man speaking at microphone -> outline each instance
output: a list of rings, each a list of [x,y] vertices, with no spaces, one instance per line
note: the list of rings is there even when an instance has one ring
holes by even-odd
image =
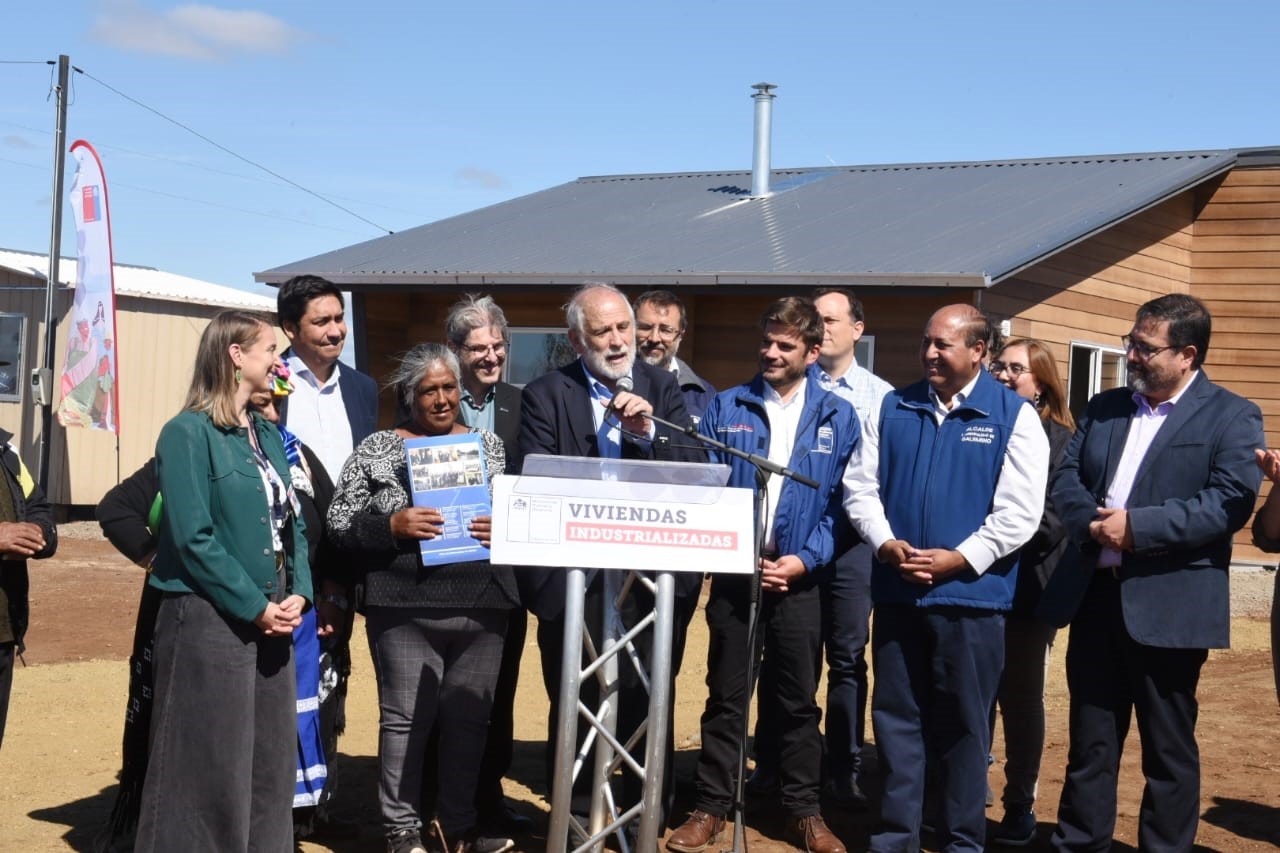
[[[567,334],[579,359],[526,385],[518,450],[522,458],[532,453],[607,458],[706,462],[694,441],[645,416],[651,415],[683,427],[692,423],[673,374],[636,360],[634,313],[626,297],[612,285],[588,281],[574,295],[566,307]],[[537,637],[545,686],[550,702],[546,759],[548,791],[552,788],[558,727],[566,586],[564,569],[528,570],[521,595],[538,619]],[[632,732],[647,713],[648,694],[626,655],[620,658],[619,735]],[[585,621],[593,638],[600,638],[603,608],[612,604],[604,600],[601,575],[589,575],[584,605]],[[652,597],[637,584],[620,609],[623,620],[630,627],[652,607]],[[575,784],[571,812],[584,816],[590,809],[591,771],[584,768]],[[676,575],[676,599],[698,596],[702,575],[695,566]],[[672,644],[672,689],[683,652],[687,623],[674,625]],[[628,772],[618,804],[624,811],[640,799],[641,782]],[[674,740],[669,730],[663,803],[669,812]],[[590,706],[598,705],[595,678],[583,680],[583,701]],[[639,763],[644,763],[644,741],[639,742],[632,753]],[[648,667],[648,649],[641,643],[641,657]],[[579,726],[579,745],[586,731]],[[692,612],[677,605],[676,612]]]

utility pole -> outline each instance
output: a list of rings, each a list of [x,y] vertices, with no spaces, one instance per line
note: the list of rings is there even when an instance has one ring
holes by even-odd
[[[32,383],[41,412],[41,428],[39,450],[38,482],[47,495],[53,418],[53,372],[56,341],[56,319],[54,313],[55,290],[58,286],[63,202],[67,99],[70,64],[68,55],[60,55],[58,61],[58,82],[55,90],[56,104],[56,120],[54,138],[54,173],[49,260],[45,305],[45,337],[42,367],[32,373]]]

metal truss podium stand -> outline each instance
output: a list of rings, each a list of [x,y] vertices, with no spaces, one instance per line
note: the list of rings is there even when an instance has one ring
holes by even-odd
[[[721,465],[530,455],[520,476],[495,492],[495,525],[517,541],[496,543],[493,560],[521,565],[547,565],[550,554],[594,564],[597,568],[567,568],[561,686],[548,851],[601,851],[608,836],[614,833],[629,853],[625,829],[637,817],[636,850],[653,853],[660,838],[667,735],[670,726],[675,577],[673,572],[652,569],[689,567],[700,572],[707,570],[708,555],[694,549],[617,545],[600,547],[599,559],[585,560],[564,520],[581,494],[600,493],[596,505],[615,509],[630,504],[652,513],[652,507],[688,507],[691,518],[715,516],[728,493],[746,492],[746,500],[733,501],[732,515],[740,515],[745,507],[747,531],[750,527],[750,491],[724,488],[730,469]],[[634,731],[618,731],[621,666],[632,665],[648,693],[647,715]],[[593,780],[589,825],[583,826],[571,814],[573,782],[584,772]],[[652,591],[654,607],[627,627],[618,609],[639,584]],[[624,810],[616,803],[611,782],[617,773],[636,775],[643,787],[640,802]],[[586,614],[587,589],[597,576],[603,585],[603,614]],[[565,541],[540,556],[538,545],[550,546],[552,517],[566,532]],[[593,708],[582,700],[582,687],[594,678],[600,698]],[[520,485],[531,477],[542,478],[537,498],[525,497]],[[750,538],[747,534],[746,556],[733,571],[750,571]],[[643,738],[645,745],[643,765],[630,754]],[[530,519],[519,514],[531,506],[545,515]],[[647,638],[652,644],[649,656],[641,652]],[[578,749],[578,731],[585,726],[585,738]],[[616,530],[638,529],[619,523]],[[518,531],[531,530],[522,541]],[[560,500],[560,509],[547,508]],[[551,496],[544,489],[552,481]]]
[[[661,803],[665,765],[666,732],[669,725],[672,635],[674,606],[674,576],[668,571],[657,575],[654,609],[628,630],[622,623],[618,606],[636,582],[654,583],[633,572],[606,571],[601,574],[604,586],[602,636],[593,640],[588,628],[584,606],[587,571],[570,568],[567,583],[560,706],[551,817],[547,839],[548,850],[570,850],[569,835],[584,842],[573,850],[601,850],[606,836],[620,832],[638,815],[637,850],[655,850],[660,831]],[[647,718],[635,732],[617,732],[620,658],[625,654],[649,690]],[[643,780],[642,800],[623,812],[615,805],[611,781],[618,768]],[[581,827],[570,813],[573,783],[581,773],[590,772],[593,784],[589,826]],[[593,709],[581,700],[582,681],[593,678],[599,682],[599,704]],[[635,645],[644,632],[652,630],[651,665],[647,673]],[[636,763],[630,751],[643,736],[646,744],[643,766]],[[576,749],[578,728],[589,727],[581,749]]]

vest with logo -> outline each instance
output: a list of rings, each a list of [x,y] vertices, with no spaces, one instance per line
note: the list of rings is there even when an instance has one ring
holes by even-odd
[[[939,426],[926,381],[886,395],[881,411],[878,472],[880,496],[895,537],[919,548],[954,548],[979,529],[990,513],[1007,445],[1022,406],[1028,402],[983,372],[968,398],[949,412]],[[874,561],[871,593],[875,604],[913,604],[926,607],[952,605],[1007,612],[1012,606],[1018,555],[1016,551],[992,564],[981,576],[968,568],[928,587],[904,581],[897,569]]]

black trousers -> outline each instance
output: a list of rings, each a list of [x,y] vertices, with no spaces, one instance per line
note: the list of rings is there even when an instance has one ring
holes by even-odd
[[[488,736],[481,764],[476,800],[482,815],[489,809],[497,809],[503,806],[502,780],[510,768],[513,756],[514,726],[514,709],[521,659],[527,635],[528,613],[523,607],[516,607],[509,612],[500,670],[494,694],[494,703],[491,711]]]
[[[856,774],[860,765],[860,752],[865,740],[866,716],[869,695],[867,649],[870,636],[870,580],[872,553],[869,545],[860,543],[839,556],[832,564],[822,569],[823,579],[820,584],[822,635],[828,674],[825,731],[824,777]],[[762,690],[757,696],[757,721],[753,745],[757,767],[776,768],[779,748],[774,697]],[[820,659],[817,679],[822,679]]]
[[[819,586],[814,578],[805,578],[787,594],[763,593],[757,640],[763,651],[759,681],[760,695],[773,697],[769,725],[775,736],[782,806],[792,816],[818,815],[822,748],[816,692],[821,659],[821,607]],[[738,753],[743,734],[743,715],[749,698],[745,679],[753,654],[747,642],[751,577],[719,575],[713,579],[706,613],[710,636],[707,681],[709,695],[701,721],[702,748],[698,759],[696,808],[717,816],[727,816],[732,806],[738,767]]]
[[[2,747],[11,691],[15,656],[16,642],[0,643],[0,745]]]
[[[1200,766],[1195,731],[1198,710],[1196,687],[1208,650],[1157,648],[1135,642],[1125,627],[1120,596],[1120,582],[1105,570],[1097,571],[1071,627],[1066,660],[1070,702],[1070,743],[1067,772],[1058,811],[1058,823],[1050,844],[1056,851],[1110,850],[1116,817],[1116,791],[1121,754],[1132,716],[1136,715],[1140,738],[1145,786],[1140,809],[1138,847],[1144,851],[1188,851],[1194,845],[1200,809]]]
[[[544,761],[548,795],[553,788],[558,732],[564,623],[563,618],[539,620],[536,633],[545,687],[549,698],[548,733]],[[647,716],[649,695],[626,654],[619,658],[619,705],[616,731],[620,740],[625,741]],[[696,609],[697,595],[677,595],[675,599],[671,662],[672,675],[668,693],[674,704],[675,682],[683,657],[688,626]],[[598,575],[589,583],[584,599],[584,621],[593,638],[601,637],[604,601],[602,579]],[[653,599],[645,588],[635,583],[621,610],[622,623],[629,628],[653,608]],[[673,809],[674,727],[668,726],[664,770],[661,823],[665,824]],[[573,787],[571,812],[584,815],[590,811],[593,767],[585,764]],[[641,800],[643,785],[632,772],[626,772],[616,802],[624,811]],[[598,682],[593,678],[582,681],[581,698],[588,707],[597,707],[599,701]],[[647,632],[637,640],[639,656],[647,670],[651,664],[651,643]],[[645,758],[645,739],[640,739],[633,751],[633,757],[643,766]],[[580,747],[589,728],[579,720],[576,745]]]

